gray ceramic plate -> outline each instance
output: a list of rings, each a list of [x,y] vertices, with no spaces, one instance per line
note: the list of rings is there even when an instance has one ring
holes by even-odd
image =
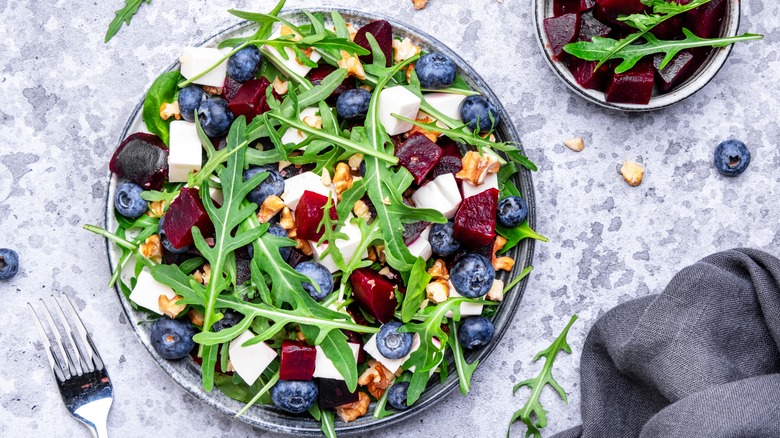
[[[566,85],[573,92],[588,101],[607,108],[623,111],[635,112],[657,110],[671,106],[691,96],[703,88],[714,78],[725,62],[731,52],[733,45],[713,49],[711,54],[695,74],[666,94],[659,94],[655,92],[648,105],[627,104],[606,102],[604,92],[584,88],[578,84],[564,63],[553,59],[548,39],[544,29],[543,22],[545,18],[553,16],[553,0],[533,0],[533,14],[536,31],[541,50],[546,61],[553,71]],[[735,36],[738,30],[740,18],[740,0],[729,0],[725,18],[721,30],[721,36]]]
[[[200,367],[190,358],[172,362],[161,358],[150,345],[150,324],[137,324],[149,316],[133,309],[121,291],[117,289],[120,301],[137,335],[160,366],[177,382],[196,398],[231,417],[245,405],[229,398],[216,389],[207,394],[201,387]],[[349,423],[336,422],[336,430],[339,435],[363,433],[392,425],[408,419],[443,399],[458,386],[458,379],[450,356],[449,375],[443,384],[434,379],[419,401],[410,409],[382,419],[375,419],[370,414],[374,406],[369,409],[369,414]],[[362,25],[374,19],[385,19],[393,24],[395,36],[408,36],[425,50],[442,52],[452,58],[469,84],[493,102],[499,102],[498,98],[467,64],[454,52],[422,31],[394,21],[390,18],[370,13],[338,9],[347,21],[357,25]],[[309,417],[291,415],[271,406],[254,406],[237,420],[265,430],[299,436],[321,436],[320,423]],[[501,304],[494,320],[496,335],[491,344],[466,356],[468,361],[483,360],[489,355],[509,326],[522,297],[527,282],[525,278],[509,293]],[[502,274],[505,282],[516,276],[525,268],[531,265],[534,246],[533,240],[527,239],[509,254],[515,258],[516,263],[512,272]],[[529,205],[529,224],[535,226],[534,192],[530,172],[523,170],[516,182]],[[105,224],[108,230],[116,230],[117,223],[114,217],[113,198],[118,181],[116,175],[111,175],[108,193]],[[219,41],[245,33],[250,26],[246,23],[240,23],[215,35],[203,42],[203,46],[215,46]],[[505,110],[499,105],[502,121],[497,131],[499,138],[519,143],[519,138]],[[145,130],[139,104],[129,119],[117,143],[132,133]],[[108,248],[109,261],[112,269],[116,266],[120,253],[110,242]],[[295,21],[303,16],[298,12],[284,12],[284,17]],[[310,8],[309,12],[331,12],[326,8]],[[125,271],[125,280],[132,272],[128,266]],[[177,63],[170,66],[169,70],[179,68]]]

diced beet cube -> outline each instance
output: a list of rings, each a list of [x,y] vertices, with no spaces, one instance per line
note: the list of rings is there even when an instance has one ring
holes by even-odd
[[[595,6],[595,0],[554,0],[553,5],[554,16],[559,16],[564,15],[570,13],[578,13],[587,10]]]
[[[346,309],[348,314],[352,317],[355,322],[360,325],[369,326],[370,324],[361,310],[360,306],[357,302],[353,302],[348,305]]]
[[[335,67],[325,64],[313,69],[309,72],[308,77],[312,85],[317,86],[330,74],[336,70]],[[343,80],[341,84],[334,90],[326,100],[329,104],[334,105],[339,96],[346,91],[357,87],[356,82],[354,77],[350,76]]]
[[[368,268],[361,268],[354,271],[349,278],[355,299],[360,306],[371,316],[381,323],[386,323],[392,320],[394,315],[394,311],[398,303],[395,294],[395,285],[386,277]]]
[[[342,380],[320,378],[319,380],[318,404],[320,409],[330,409],[350,403],[355,402],[359,400],[359,395],[357,387],[354,392],[350,392],[347,387],[346,382]]]
[[[323,221],[323,209],[328,201],[327,197],[318,193],[306,190],[303,193],[295,210],[295,221],[297,228],[297,236],[302,239],[314,241],[318,241],[324,233],[324,229],[318,231],[319,224]],[[339,219],[334,205],[330,210],[330,218],[334,220]]]
[[[353,331],[347,330],[341,330],[347,337],[348,342],[353,344],[357,344],[360,346],[357,359],[358,364],[365,362],[366,358],[366,353],[363,348],[364,344],[362,337],[357,333]]]
[[[656,37],[663,40],[672,40],[682,35],[683,17],[681,16],[675,16],[661,23],[652,29],[651,33]]]
[[[280,365],[279,371],[281,380],[299,380],[304,381],[313,379],[313,374],[315,369],[316,349],[303,341],[298,341],[286,340],[282,342]]]
[[[603,91],[608,74],[609,66],[605,64],[595,70],[598,61],[586,61],[572,56],[567,58],[567,65],[578,84],[588,89]]]
[[[442,150],[442,157],[451,156],[459,158],[459,159],[463,157],[458,143],[451,139],[447,137],[442,136],[437,140],[437,144]]]
[[[651,58],[646,58],[639,61],[630,71],[620,74],[614,74],[607,84],[605,93],[606,101],[614,103],[643,104],[648,104],[651,98],[654,84],[654,70]]]
[[[499,192],[495,188],[491,188],[473,196],[464,199],[462,204],[455,216],[454,223],[454,237],[461,242],[470,247],[475,249],[483,247],[491,242],[495,236],[496,220],[496,214]]]
[[[204,237],[211,235],[213,231],[213,225],[200,199],[198,189],[184,187],[181,191],[177,198],[172,202],[168,210],[165,214],[164,231],[171,244],[176,248],[182,248],[193,243],[192,227],[197,227]]]
[[[308,261],[312,259],[311,257],[304,254],[296,248],[291,248],[290,255],[286,260],[289,265],[294,268],[299,264],[305,261]]]
[[[617,18],[626,14],[611,9],[607,9],[597,4],[593,10],[593,14],[596,19],[609,26],[614,30],[621,30],[634,31],[636,30],[629,25]]]
[[[603,37],[607,37],[611,31],[611,28],[594,17],[593,11],[588,11],[581,14],[581,20],[579,33],[577,39],[579,41],[591,41],[593,36]]]
[[[653,57],[653,63],[660,88],[665,92],[670,90],[690,77],[698,68],[701,64],[702,60],[689,50],[684,50],[677,55],[662,69],[659,68],[665,56],[661,53]]]
[[[267,97],[266,93],[270,83],[264,76],[259,79],[249,80],[243,83],[234,97],[230,102],[228,106],[236,117],[242,115],[246,117],[247,122],[251,121],[254,117],[263,114],[271,109],[267,102]],[[280,96],[273,90],[272,95],[276,100],[281,101]]]
[[[428,222],[418,221],[419,222],[407,223],[403,224],[404,228],[403,237],[404,243],[408,246],[418,239],[418,238],[429,224]]]
[[[639,13],[645,10],[645,5],[639,0],[596,0],[596,3],[604,8],[613,10],[623,14]]]
[[[224,82],[223,87],[222,97],[229,103],[233,100],[242,84],[242,83],[238,82],[233,79],[228,75],[227,75]]]
[[[456,157],[452,156],[444,156],[439,162],[436,167],[433,168],[429,175],[431,180],[436,178],[441,175],[449,173],[455,174],[462,170],[462,162],[461,158]],[[461,180],[457,180],[459,187],[461,183]]]
[[[145,133],[134,133],[127,137],[120,145],[111,158],[109,166],[110,170],[119,176],[127,178],[147,190],[160,190],[167,177],[168,169],[167,162],[168,152],[166,146],[158,136]]]
[[[354,39],[354,43],[370,51],[372,50],[366,34],[370,33],[375,38],[385,57],[387,67],[391,67],[393,60],[393,51],[392,47],[393,31],[391,24],[384,20],[375,20],[360,28],[357,32]],[[365,64],[371,64],[373,61],[373,54],[368,54],[360,57],[361,62]]]
[[[711,38],[719,36],[723,20],[725,17],[727,6],[727,0],[713,0],[701,6],[686,13],[684,17],[684,26],[696,35],[703,38]]]
[[[414,176],[416,184],[420,184],[426,176],[438,163],[442,156],[442,149],[424,135],[420,133],[415,133],[408,138],[403,144],[400,149],[396,150],[395,154],[399,159],[399,164],[407,169]]]
[[[580,15],[575,13],[563,15],[559,17],[553,17],[544,19],[544,26],[545,30],[554,59],[559,59],[564,52],[564,46],[575,41],[579,33],[580,23]]]

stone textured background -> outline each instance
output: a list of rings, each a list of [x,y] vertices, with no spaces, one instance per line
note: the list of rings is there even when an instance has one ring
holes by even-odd
[[[550,419],[545,436],[579,423],[579,354],[588,329],[604,311],[631,298],[659,292],[677,270],[712,252],[747,245],[777,253],[780,246],[778,118],[778,49],[780,5],[762,0],[743,0],[741,30],[766,34],[765,41],[737,46],[719,76],[698,95],[671,109],[647,114],[629,115],[599,109],[570,94],[545,63],[536,42],[528,0],[470,2],[431,0],[426,11],[413,12],[410,0],[342,0],[340,6],[382,12],[421,28],[456,50],[485,78],[512,115],[529,156],[541,167],[535,176],[539,231],[552,240],[537,246],[535,269],[514,324],[492,356],[475,372],[472,392],[465,398],[457,392],[423,415],[399,427],[373,434],[376,438],[409,436],[484,437],[503,436],[510,414],[522,404],[528,390],[513,398],[511,384],[536,374],[542,365],[530,361],[536,352],[547,346],[574,312],[581,316],[569,335],[575,355],[559,357],[555,373],[570,397],[567,407],[548,388],[541,397]],[[182,46],[191,45],[236,21],[224,11],[232,7],[269,11],[272,1],[157,1],[143,6],[130,27],[124,29],[106,46],[102,42],[105,29],[122,1],[54,2],[0,0],[2,76],[0,80],[0,247],[16,248],[22,258],[20,275],[0,285],[4,316],[0,319],[0,340],[6,351],[0,360],[0,436],[88,437],[88,431],[67,415],[53,384],[40,343],[24,307],[27,301],[64,293],[72,297],[92,332],[113,378],[116,397],[108,427],[115,436],[271,436],[206,408],[169,380],[140,344],[123,314],[114,291],[105,287],[109,274],[103,239],[81,230],[84,223],[102,224],[109,160],[127,117],[156,76],[177,57]],[[736,179],[721,178],[710,163],[714,146],[731,136],[746,141],[754,157],[747,173]],[[644,183],[635,189],[625,185],[615,168],[625,159],[643,162],[647,169]],[[588,147],[578,155],[563,147],[561,141],[575,135],[583,136]],[[524,427],[516,426],[511,436],[524,437]],[[313,2],[290,1],[288,7],[307,6]]]

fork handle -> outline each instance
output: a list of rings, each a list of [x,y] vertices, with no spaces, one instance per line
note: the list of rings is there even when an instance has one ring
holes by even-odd
[[[108,438],[108,433],[106,424],[96,424],[98,425],[94,425],[94,427],[90,427],[90,430],[92,433],[93,438]]]

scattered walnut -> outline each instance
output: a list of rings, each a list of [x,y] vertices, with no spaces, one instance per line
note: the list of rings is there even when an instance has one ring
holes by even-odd
[[[304,117],[302,121],[307,125],[313,128],[317,129],[321,129],[322,127],[322,118],[319,116],[314,115],[316,116],[308,116]]]
[[[335,173],[333,177],[332,182],[334,185],[336,193],[338,194],[340,199],[341,194],[347,190],[352,187],[353,181],[352,174],[351,176],[349,165],[343,162],[339,162],[336,167]]]
[[[325,186],[329,186],[332,182],[331,176],[330,173],[327,168],[323,168],[322,171],[321,179],[321,183]]]
[[[625,161],[620,171],[625,181],[631,186],[637,186],[641,184],[643,179],[643,175],[645,170],[641,164],[635,162]]]
[[[301,38],[293,29],[286,25],[282,25],[280,29],[280,36],[284,37],[285,36],[291,36],[293,37],[289,40],[295,41],[299,41]]]
[[[486,295],[486,299],[492,301],[502,301],[504,296],[503,291],[505,285],[504,284],[503,280],[495,279],[490,289]]]
[[[584,148],[585,147],[583,138],[581,137],[576,137],[564,141],[564,145],[573,151],[577,152],[581,152]]]
[[[187,315],[191,323],[197,326],[202,327],[204,323],[204,316],[203,312],[200,311],[193,308],[188,311]]]
[[[426,296],[429,301],[437,304],[447,300],[449,297],[449,288],[448,284],[446,280],[436,280],[426,285]]]
[[[475,151],[469,151],[462,159],[462,170],[458,172],[455,176],[460,179],[468,181],[474,185],[478,185],[482,184],[489,173],[497,173],[500,167],[500,163],[496,157],[490,154],[481,155]]]
[[[373,87],[371,85],[367,84],[364,84],[357,88],[361,88],[367,91],[371,92],[373,91]]]
[[[506,256],[496,258],[493,262],[493,266],[495,270],[499,270],[510,271],[515,263],[514,259],[510,257]]]
[[[350,54],[343,50],[340,53],[341,59],[337,61],[338,66],[347,70],[348,77],[353,76],[357,78],[362,80],[366,79],[366,75],[361,62],[356,56]]]
[[[300,329],[296,329],[295,335],[297,340],[300,341],[305,341],[306,339],[303,333]]]
[[[303,254],[308,256],[312,255],[313,251],[308,241],[298,238],[296,238],[297,245],[296,246]]]
[[[164,295],[160,295],[158,298],[158,305],[160,309],[163,313],[171,318],[176,318],[180,312],[181,312],[187,307],[186,304],[176,304],[177,301],[183,299],[183,296],[176,295],[173,299],[169,299]]]
[[[379,271],[378,272],[379,274],[384,276],[392,280],[396,279],[396,275],[391,271],[389,267],[385,266]]]
[[[394,377],[394,375],[378,361],[372,359],[368,361],[369,367],[362,373],[358,380],[358,384],[362,386],[367,386],[367,389],[371,395],[378,399],[381,398],[384,392],[390,385]]]
[[[431,267],[427,272],[434,280],[440,280],[438,279],[448,280],[449,276],[446,264],[443,259],[437,259]]]
[[[370,211],[366,203],[361,200],[357,200],[353,208],[353,213],[356,216],[368,221],[371,217]]]
[[[415,10],[420,10],[425,8],[428,0],[412,0],[414,7]]]
[[[167,120],[171,117],[173,117],[177,120],[181,120],[181,115],[179,105],[177,101],[171,103],[163,102],[160,108],[159,112],[160,116],[163,120]]]
[[[349,166],[352,171],[359,171],[360,166],[364,159],[363,154],[354,154],[349,158],[348,162]]]
[[[394,39],[393,38],[392,45],[394,52],[394,59],[396,63],[399,63],[414,56],[419,54],[421,50],[420,46],[414,45],[410,38],[406,37],[401,41]]]
[[[350,23],[347,23],[346,25],[347,31],[348,29],[350,41],[354,41],[354,39],[358,31],[358,29]]]
[[[165,205],[164,201],[153,201],[149,203],[149,207],[146,215],[155,218],[161,218],[165,211]]]
[[[282,210],[282,214],[279,222],[281,226],[284,230],[289,231],[295,228],[294,216],[293,216],[292,212],[289,207],[285,206]]]
[[[440,132],[430,131],[424,128],[414,125],[406,134],[406,138],[414,134],[419,133],[423,134],[425,136],[430,140],[435,143],[441,134]],[[436,120],[423,114],[417,114],[416,121],[423,123],[430,123]]]
[[[144,243],[140,245],[139,249],[142,255],[158,264],[162,262],[162,257],[163,255],[161,242],[158,234],[153,234],[148,237]]]
[[[277,76],[274,80],[272,84],[273,87],[276,93],[280,95],[284,95],[287,94],[289,86],[289,82],[287,81],[283,81]]]
[[[282,160],[280,160],[277,167],[279,172],[282,172],[284,169],[292,164],[290,161]]]
[[[221,95],[223,91],[223,87],[205,86],[204,85],[203,89],[206,93],[214,95]]]
[[[285,206],[283,200],[277,196],[274,195],[267,197],[263,203],[257,216],[260,223],[265,223],[282,210]]]
[[[335,410],[341,420],[346,423],[354,420],[366,414],[370,402],[370,398],[365,392],[359,392],[359,400],[355,402],[336,407]]]
[[[193,274],[193,278],[200,283],[206,285],[209,283],[211,270],[210,269],[210,265],[207,264],[203,266],[203,271],[198,270]]]
[[[412,72],[413,72],[415,68],[415,64],[409,64],[406,69],[406,79],[408,83],[411,82],[412,76]]]

